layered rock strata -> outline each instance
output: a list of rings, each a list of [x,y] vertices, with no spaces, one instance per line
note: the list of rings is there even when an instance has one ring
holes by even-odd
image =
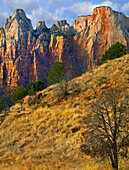
[[[31,81],[42,80],[46,83],[49,69],[54,62],[58,60],[62,62],[71,78],[75,77],[80,75],[87,70],[92,68],[99,64],[100,59],[107,49],[118,41],[126,46],[129,52],[129,18],[123,14],[118,12],[113,11],[110,7],[100,7],[94,9],[92,16],[81,16],[77,18],[74,22],[72,27],[68,24],[66,20],[59,21],[50,28],[47,28],[45,21],[40,21],[37,25],[36,30],[33,29],[31,22],[26,16],[22,9],[17,9],[12,16],[7,19],[5,23],[4,28],[0,28],[0,88],[7,86],[15,87],[21,84],[25,86]]]

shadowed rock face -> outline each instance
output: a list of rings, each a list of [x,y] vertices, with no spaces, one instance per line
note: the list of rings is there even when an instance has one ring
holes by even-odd
[[[46,27],[45,21],[40,21],[37,25],[36,30],[33,30],[31,22],[26,16],[22,9],[18,9],[14,12],[13,16],[8,18],[5,23],[4,28],[0,28],[0,88],[7,86],[15,87],[22,84],[25,86],[28,83],[32,81],[42,80],[46,82],[50,67],[56,60],[62,61],[68,73],[72,78],[80,75],[87,70],[92,68],[99,64],[101,57],[110,46],[114,44],[118,41],[126,46],[129,52],[129,18],[120,13],[114,11],[108,7],[101,7],[94,9],[92,16],[81,16],[77,18],[74,22],[72,27],[70,27],[66,20],[59,21],[50,28],[50,29]]]

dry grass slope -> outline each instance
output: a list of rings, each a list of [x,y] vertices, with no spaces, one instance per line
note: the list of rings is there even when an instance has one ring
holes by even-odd
[[[100,162],[99,159],[94,159],[89,156],[87,156],[80,151],[80,146],[84,140],[82,134],[85,128],[85,124],[83,122],[83,117],[89,114],[88,107],[93,101],[97,99],[102,90],[107,88],[110,86],[121,86],[129,92],[129,55],[124,56],[124,57],[110,61],[95,69],[82,75],[81,77],[76,78],[71,81],[74,85],[71,89],[70,93],[67,97],[63,99],[55,94],[56,85],[48,87],[48,88],[41,92],[42,96],[35,102],[37,103],[31,105],[25,104],[21,101],[20,101],[10,108],[6,117],[4,121],[0,126],[0,169],[27,170],[35,169],[42,170],[52,170],[61,169],[65,170],[69,169],[78,170],[98,170],[103,169],[108,170],[112,169],[108,161],[107,160]],[[129,159],[125,159],[120,161],[120,169],[129,169]]]

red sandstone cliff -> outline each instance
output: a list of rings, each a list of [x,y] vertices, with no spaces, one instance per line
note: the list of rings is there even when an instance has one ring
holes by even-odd
[[[125,16],[124,15],[124,14],[113,11],[111,8],[107,7],[102,7],[98,8],[94,8],[92,16],[86,16],[78,17],[73,24],[73,26],[80,34],[75,36],[74,39],[78,44],[78,45],[84,49],[85,49],[86,55],[86,67],[92,67],[97,64],[102,55],[103,54],[104,54],[107,49],[118,41],[126,46],[128,51],[129,51],[129,18]]]
[[[102,55],[110,46],[114,44],[118,41],[126,46],[129,52],[129,18],[120,13],[114,11],[108,7],[102,7],[94,9],[92,16],[82,16],[78,17],[73,24],[73,27],[70,27],[66,20],[59,21],[55,24],[49,30],[46,26],[44,21],[40,21],[37,25],[36,30],[33,30],[31,22],[26,16],[23,10],[19,9],[14,12],[13,16],[6,20],[4,28],[0,28],[0,88],[7,86],[15,87],[15,86],[23,84],[24,86],[28,83],[32,81],[41,80],[46,81],[50,66],[57,60],[62,61],[66,69],[71,76],[72,77],[78,76],[87,70],[99,64],[100,59]]]

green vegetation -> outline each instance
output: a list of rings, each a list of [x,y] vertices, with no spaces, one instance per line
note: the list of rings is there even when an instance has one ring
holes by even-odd
[[[35,82],[30,82],[26,87],[25,89],[23,86],[18,86],[14,92],[12,93],[11,98],[13,104],[16,102],[14,101],[20,100],[26,96],[27,95],[33,95],[38,91],[45,89],[44,82],[40,80],[39,80]]]
[[[103,54],[100,62],[100,64],[103,64],[106,60],[110,60],[121,57],[122,56],[126,54],[127,54],[125,45],[122,44],[118,42],[116,44],[111,46],[105,53],[104,56]]]
[[[37,91],[41,91],[41,90],[45,89],[45,86],[43,81],[39,80],[35,82],[31,82],[26,86],[27,94],[30,95],[34,95]]]
[[[5,103],[1,102],[0,103],[0,114],[1,112],[1,111],[5,109],[7,107]]]
[[[66,76],[66,72],[64,67],[61,62],[58,61],[54,63],[50,69],[47,80],[48,80],[49,83],[54,84],[61,82]]]
[[[35,93],[35,83],[33,82],[31,82],[26,86],[27,94],[32,95],[36,94]]]
[[[27,95],[27,90],[22,86],[18,86],[14,92],[12,93],[11,98],[13,104],[16,102],[14,101],[20,100]]]
[[[125,170],[129,169],[129,152],[127,153],[125,145],[121,148],[121,142],[126,145],[129,140],[128,141],[124,140],[124,135],[129,132],[128,117],[126,118],[126,109],[129,105],[129,100],[125,98],[126,94],[129,95],[128,80],[129,54],[118,59],[111,60],[111,65],[109,62],[95,69],[92,74],[88,71],[80,77],[74,78],[71,82],[71,88],[68,95],[66,97],[62,97],[54,96],[54,92],[58,94],[60,85],[60,83],[49,87],[37,95],[37,99],[33,96],[29,96],[27,101],[28,105],[19,101],[16,105],[12,106],[5,114],[6,117],[0,126],[0,141],[1,145],[0,150],[0,169],[42,169],[74,169],[81,170],[79,169],[112,170],[112,163],[110,159],[112,157],[115,146],[115,132],[115,116],[116,114],[116,121],[118,129],[116,138],[118,152],[114,152],[118,154],[118,168],[121,170]],[[109,93],[108,89],[116,89],[117,86],[123,90],[116,93]],[[113,155],[113,165],[117,166],[116,162]],[[106,76],[108,82],[100,86],[97,84],[106,82]],[[84,150],[86,154],[80,151],[80,147]],[[83,138],[87,130],[87,137]],[[108,130],[105,133],[105,124]],[[0,117],[5,116],[2,113]],[[127,146],[129,151],[129,143]],[[29,102],[33,103],[30,106]],[[105,69],[106,66],[109,69]],[[129,115],[128,108],[127,113]],[[88,123],[85,123],[87,119]],[[111,127],[109,124],[111,121]],[[110,139],[107,139],[108,135]],[[111,133],[110,126],[112,130]]]
[[[69,92],[72,85],[69,80],[69,77],[66,72],[64,67],[61,62],[58,61],[54,63],[50,69],[48,76],[48,82],[52,84],[54,84],[58,83],[58,85],[56,87],[55,92],[55,96],[56,96],[60,97],[59,96],[63,97],[67,95]]]
[[[12,92],[10,88],[2,88],[4,89],[0,89],[0,112],[4,109],[6,108],[4,107],[10,107],[12,102],[11,101],[10,96],[11,98],[11,92]]]
[[[127,71],[126,74],[129,74],[129,71]]]

